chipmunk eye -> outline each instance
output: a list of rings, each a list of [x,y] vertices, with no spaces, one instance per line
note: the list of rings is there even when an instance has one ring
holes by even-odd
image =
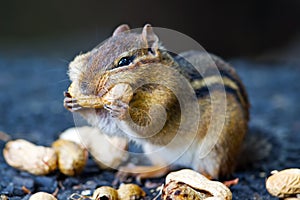
[[[122,57],[119,61],[116,67],[119,67],[128,65],[132,63],[135,57],[136,56],[129,56],[127,57]]]

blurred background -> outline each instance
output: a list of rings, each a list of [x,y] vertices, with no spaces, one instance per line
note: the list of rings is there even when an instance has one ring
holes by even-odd
[[[87,51],[109,36],[115,27],[122,23],[127,23],[133,28],[141,27],[146,23],[150,23],[155,26],[173,29],[183,33],[197,40],[203,47],[209,51],[227,58],[238,57],[250,57],[271,59],[278,59],[278,55],[282,55],[288,51],[289,59],[295,58],[294,54],[299,53],[300,39],[300,0],[255,0],[237,1],[233,0],[225,1],[218,0],[186,1],[179,0],[167,1],[160,1],[156,0],[146,1],[135,0],[127,1],[73,0],[59,1],[61,0],[43,1],[36,0],[18,1],[14,0],[6,1],[2,0],[0,10],[0,45],[1,51],[26,51],[30,49],[37,48],[40,53],[50,49],[69,60],[77,53],[81,51]]]
[[[122,23],[127,23],[133,28],[141,27],[146,23],[150,23],[154,26],[167,28],[176,30],[193,38],[207,50],[222,57],[231,62],[239,59],[243,61],[233,63],[235,67],[246,66],[252,68],[259,66],[277,67],[288,66],[270,63],[299,63],[300,41],[300,0],[254,0],[238,1],[230,0],[226,1],[216,0],[186,1],[178,0],[169,1],[155,0],[147,1],[133,0],[129,1],[71,0],[58,0],[46,1],[34,0],[20,1],[12,0],[6,1],[0,0],[0,121],[0,130],[10,133],[16,134],[15,137],[28,137],[36,142],[42,140],[51,142],[61,130],[73,125],[72,114],[63,108],[63,93],[70,83],[67,74],[68,64],[78,53],[88,51],[110,36],[115,28]],[[252,81],[247,70],[238,70],[248,88],[253,85]],[[254,105],[251,111],[264,112],[260,107]],[[268,65],[255,65],[254,62],[260,62],[269,63]],[[257,88],[262,86],[261,80],[257,80]],[[265,108],[264,98],[262,98],[262,107]],[[256,89],[253,96],[258,99]],[[272,78],[265,82],[273,82]],[[269,77],[274,77],[271,73]],[[49,136],[49,140],[44,139]]]

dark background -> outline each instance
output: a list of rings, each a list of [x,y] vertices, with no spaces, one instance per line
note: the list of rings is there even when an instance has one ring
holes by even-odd
[[[12,1],[1,1],[0,12],[0,45],[6,49],[10,46],[26,49],[38,46],[40,51],[53,47],[56,51],[63,50],[68,52],[72,55],[76,52],[90,49],[109,36],[116,26],[122,23],[128,23],[133,28],[141,27],[146,23],[150,23],[154,26],[173,29],[192,37],[200,43],[203,47],[209,51],[227,58],[236,57],[269,57],[290,46],[294,49],[294,42],[299,41],[300,23],[300,0],[269,0],[223,1],[219,0],[189,1],[176,0],[170,1],[160,1],[156,0],[146,1],[137,0],[125,1],[118,1],[114,0],[108,1],[85,0],[62,1],[58,0],[46,1],[31,0],[25,1]],[[49,40],[51,45],[44,43]]]

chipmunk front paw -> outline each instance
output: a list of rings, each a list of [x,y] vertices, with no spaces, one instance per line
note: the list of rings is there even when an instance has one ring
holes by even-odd
[[[112,117],[117,118],[121,120],[124,120],[126,117],[128,110],[128,104],[120,100],[113,100],[106,104],[105,103],[104,108],[109,111]]]

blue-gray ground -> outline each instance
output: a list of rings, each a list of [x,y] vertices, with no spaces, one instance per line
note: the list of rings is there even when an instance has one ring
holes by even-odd
[[[247,88],[251,103],[251,113],[250,132],[259,132],[273,145],[273,149],[267,159],[258,163],[253,167],[249,167],[234,174],[240,180],[238,185],[231,187],[233,194],[233,199],[276,199],[268,194],[265,188],[265,181],[271,170],[292,167],[300,167],[300,106],[299,102],[300,96],[300,68],[296,64],[278,63],[257,63],[246,60],[232,60],[231,62],[236,68]],[[43,56],[32,53],[22,53],[15,55],[7,54],[3,50],[0,55],[0,130],[9,134],[13,139],[22,138],[41,145],[50,145],[58,136],[60,132],[69,127],[74,126],[73,115],[63,108],[63,92],[67,87],[69,83],[67,75],[67,61],[57,56]],[[84,190],[92,190],[101,185],[111,185],[115,172],[99,170],[93,161],[89,161],[83,173],[77,177],[64,177],[56,173],[46,176],[34,176],[14,169],[7,165],[1,153],[0,160],[0,193],[9,196],[11,200],[28,199],[30,195],[26,195],[20,187],[25,186],[33,192],[40,191],[54,192],[57,187],[59,188],[58,199],[67,199],[67,196],[74,192],[80,192]],[[164,179],[145,180],[144,185],[148,192],[149,199],[153,198],[154,194],[150,186],[157,187]],[[0,141],[1,151],[6,142]]]

